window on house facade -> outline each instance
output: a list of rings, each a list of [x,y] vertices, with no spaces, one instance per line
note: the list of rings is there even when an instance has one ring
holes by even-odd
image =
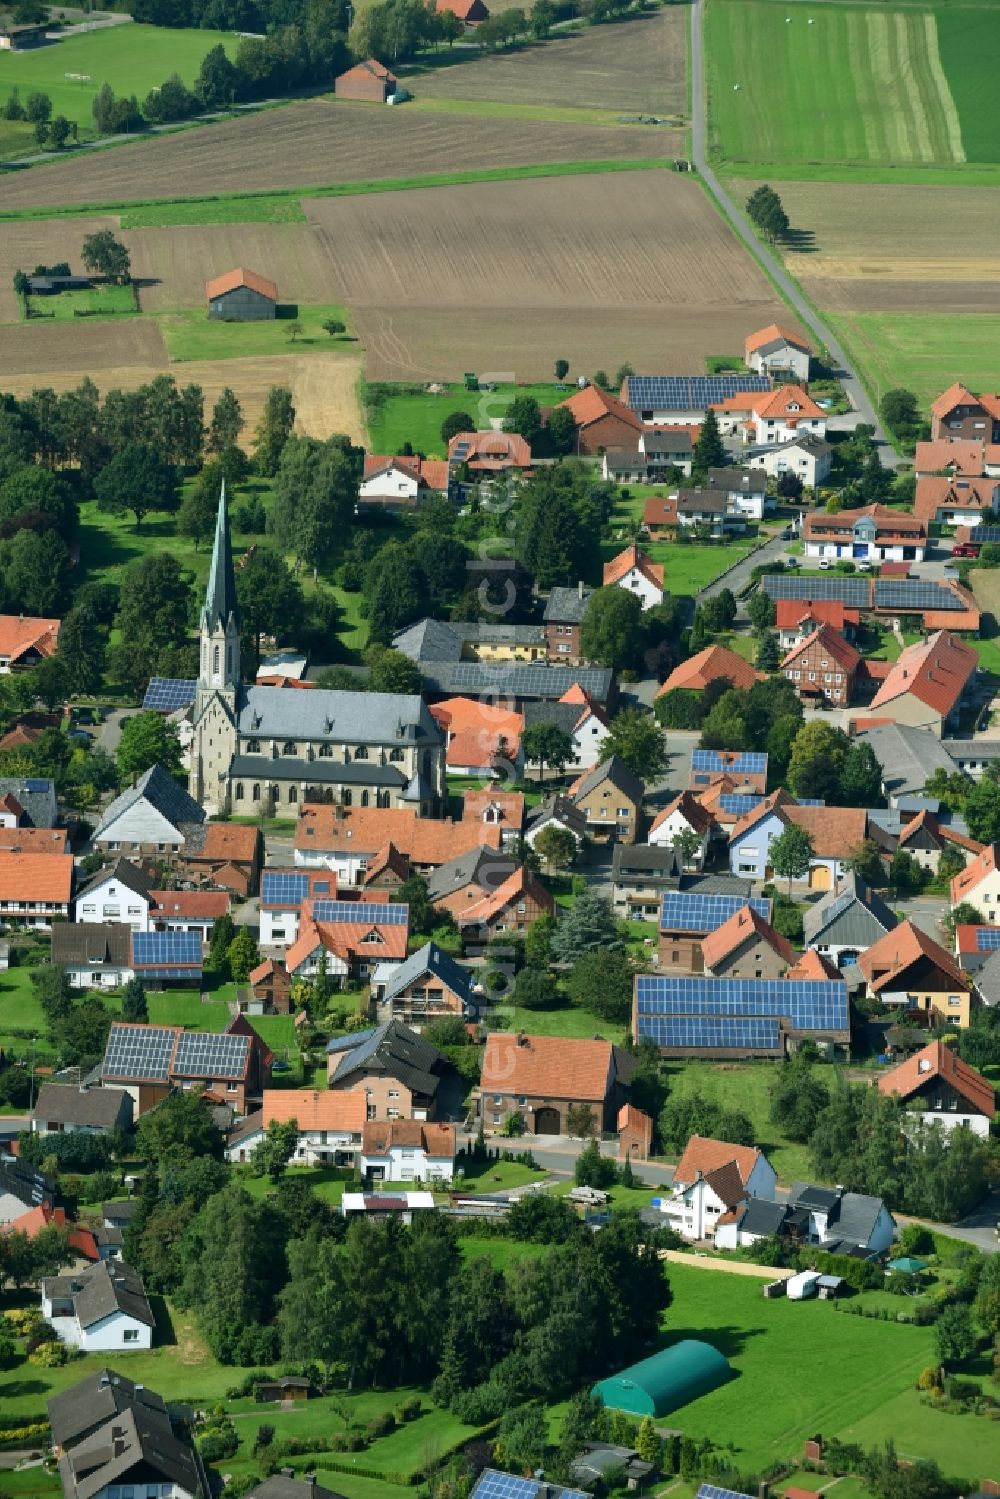
[[[242,782],[236,784],[235,791],[235,799],[241,802],[244,798],[244,786]]]

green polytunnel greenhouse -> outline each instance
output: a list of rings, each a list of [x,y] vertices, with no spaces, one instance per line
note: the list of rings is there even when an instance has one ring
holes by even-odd
[[[724,1356],[713,1346],[700,1340],[686,1339],[597,1383],[592,1390],[608,1407],[639,1416],[660,1417],[715,1389],[732,1377],[733,1371]]]

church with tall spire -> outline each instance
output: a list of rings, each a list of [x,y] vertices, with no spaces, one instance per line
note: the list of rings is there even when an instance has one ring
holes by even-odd
[[[244,685],[241,680],[240,615],[224,482],[221,489],[208,583],[199,626],[199,672],[192,709],[189,792],[209,814],[296,817],[298,805],[307,800],[365,807],[409,807],[426,816],[441,810],[445,793],[444,742],[442,732],[419,695],[351,692]]]

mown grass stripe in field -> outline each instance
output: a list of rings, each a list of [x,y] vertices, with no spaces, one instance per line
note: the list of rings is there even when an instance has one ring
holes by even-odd
[[[0,221],[42,220],[110,213],[132,216],[144,209],[166,210],[174,205],[188,211],[203,203],[207,214],[217,213],[222,205],[277,203],[281,201],[374,194],[471,183],[654,170],[674,170],[674,158],[645,158],[636,160],[616,160],[548,163],[510,167],[494,167],[408,177],[290,188],[268,193],[229,194],[203,198],[189,197],[107,202],[102,205],[69,205],[8,211],[0,211]],[[156,218],[156,225],[175,223],[258,222],[268,220],[253,216],[252,209],[250,218],[198,218],[187,216],[178,219]],[[136,221],[124,227],[144,227]]]
[[[935,15],[927,13],[924,17],[926,56],[943,117],[944,126],[952,159],[957,162],[964,162],[966,158],[958,110],[941,59],[939,43],[938,21]]]
[[[1000,162],[1000,118],[996,106],[996,83],[1000,70],[1000,24],[997,17],[981,9],[965,9],[956,5],[948,5],[936,11],[939,56],[961,126],[961,135],[966,158],[975,162]]]

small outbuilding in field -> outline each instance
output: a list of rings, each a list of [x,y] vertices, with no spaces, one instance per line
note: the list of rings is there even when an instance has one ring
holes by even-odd
[[[336,78],[334,88],[336,97],[355,101],[385,103],[398,92],[398,80],[384,65],[372,58],[357,64]]]
[[[275,283],[250,270],[237,268],[208,281],[206,285],[209,319],[225,321],[248,321],[273,320],[276,316],[278,293]]]
[[[467,28],[472,29],[490,17],[490,12],[482,0],[435,0],[435,10],[438,15],[448,11],[455,15],[463,24]]]
[[[639,1416],[648,1415],[657,1419],[713,1390],[729,1380],[733,1372],[725,1357],[713,1346],[700,1340],[684,1339],[671,1347],[633,1365],[595,1385],[592,1394],[600,1396],[607,1407]]]

